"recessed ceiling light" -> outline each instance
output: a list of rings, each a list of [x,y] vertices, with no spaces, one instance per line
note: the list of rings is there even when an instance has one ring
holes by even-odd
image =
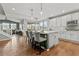
[[[64,13],[66,11],[63,10],[62,12]]]
[[[12,10],[15,10],[15,8],[12,8]]]

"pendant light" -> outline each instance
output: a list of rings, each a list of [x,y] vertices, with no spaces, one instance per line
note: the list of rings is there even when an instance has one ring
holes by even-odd
[[[41,9],[40,14],[42,18],[43,16],[43,6],[41,2]],[[44,20],[43,23],[43,30],[42,30],[44,33]]]
[[[41,17],[43,15],[42,4],[41,2],[41,12],[40,10]]]
[[[30,9],[31,13],[31,20],[33,20],[33,9]]]

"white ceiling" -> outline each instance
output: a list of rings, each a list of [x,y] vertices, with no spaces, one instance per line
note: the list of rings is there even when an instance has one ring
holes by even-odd
[[[40,10],[41,4],[39,3],[2,3],[3,8],[7,16],[7,17],[11,19],[11,18],[14,19],[18,20],[23,19],[27,19],[28,22],[37,21],[35,19],[31,19],[30,15],[31,17],[31,11],[29,10],[33,8],[34,9],[33,16],[39,18],[39,21],[41,18],[41,20],[48,17],[59,14],[63,13],[63,9],[65,13],[66,12],[77,9],[79,9],[79,4],[77,3],[43,3],[43,16],[40,15]],[[12,8],[15,8],[15,10],[12,10]]]

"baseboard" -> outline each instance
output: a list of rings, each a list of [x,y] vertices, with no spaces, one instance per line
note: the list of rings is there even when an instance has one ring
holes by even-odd
[[[66,39],[62,38],[59,38],[60,41],[65,41],[70,42],[76,44],[78,44],[79,46],[79,41],[71,40]]]

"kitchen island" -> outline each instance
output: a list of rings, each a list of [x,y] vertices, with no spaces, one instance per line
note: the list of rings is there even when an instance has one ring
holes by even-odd
[[[53,31],[45,31],[43,32],[35,32],[35,41],[39,42],[41,46],[42,45],[45,49],[48,49],[52,47],[57,44],[58,44],[59,41],[57,36],[57,32]]]

